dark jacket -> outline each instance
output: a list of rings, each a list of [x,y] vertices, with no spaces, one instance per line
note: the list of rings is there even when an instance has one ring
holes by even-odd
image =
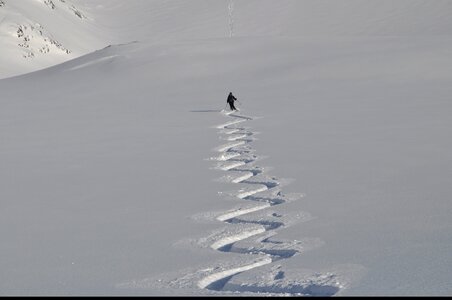
[[[231,94],[233,93],[229,93],[227,100],[227,103],[232,103],[236,100],[238,99]]]

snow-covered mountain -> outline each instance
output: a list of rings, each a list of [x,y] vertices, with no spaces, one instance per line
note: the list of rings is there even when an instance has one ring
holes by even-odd
[[[0,295],[314,295],[451,295],[452,231],[451,209],[452,179],[451,103],[452,61],[452,1],[438,0],[273,0],[169,0],[81,0],[77,1],[1,0],[1,75],[6,77],[52,65],[46,69],[0,80]],[[225,100],[231,90],[238,99],[239,112],[227,112]]]
[[[2,51],[0,58],[0,78],[7,77],[40,69],[83,55],[111,44],[118,44],[136,40],[158,42],[191,39],[220,38],[231,36],[309,36],[368,35],[402,36],[449,35],[452,30],[452,8],[449,0],[340,0],[284,0],[277,3],[273,0],[217,0],[213,1],[197,0],[146,1],[140,0],[125,1],[121,0],[1,0],[0,5],[0,47]]]
[[[94,18],[86,9],[86,5],[72,0],[3,0],[0,5],[0,47],[1,51],[0,62],[0,77],[5,77],[37,70],[69,60],[105,46],[106,39],[96,24]]]

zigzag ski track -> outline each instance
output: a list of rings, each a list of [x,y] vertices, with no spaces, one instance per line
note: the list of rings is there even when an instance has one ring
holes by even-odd
[[[264,266],[272,268],[274,263],[281,260],[288,259],[308,249],[318,247],[322,242],[318,240],[294,241],[284,241],[274,239],[277,229],[290,226],[296,218],[267,211],[275,206],[294,200],[281,193],[281,181],[269,175],[265,169],[255,164],[260,158],[251,146],[255,133],[243,125],[247,122],[252,121],[253,117],[242,115],[237,112],[226,112],[221,112],[232,120],[215,127],[219,130],[220,138],[228,142],[214,149],[220,154],[212,159],[218,161],[216,168],[229,173],[225,178],[230,182],[239,185],[239,190],[231,194],[239,200],[256,204],[222,213],[215,218],[219,221],[230,225],[229,229],[215,233],[207,240],[212,240],[210,247],[215,250],[225,252],[238,253],[249,257],[249,262],[229,268],[223,268],[200,279],[197,284],[198,288],[219,292],[224,292],[252,294],[330,296],[336,294],[340,288],[338,282],[326,280],[302,280],[295,282],[284,280],[284,272],[280,270],[271,280],[264,280],[254,277],[254,282],[236,282],[239,276],[248,273],[258,273]],[[279,269],[282,266],[273,266]]]
[[[219,138],[226,143],[215,148],[216,155],[208,159],[215,163],[214,168],[225,173],[219,180],[230,183],[236,188],[232,191],[217,191],[237,204],[226,211],[203,212],[191,217],[195,220],[224,223],[223,227],[204,237],[179,241],[178,244],[188,248],[199,247],[207,251],[220,251],[223,259],[171,273],[161,274],[155,277],[131,281],[116,285],[120,288],[167,290],[171,289],[183,291],[188,294],[209,295],[256,295],[279,296],[335,296],[347,287],[349,280],[342,275],[348,275],[358,270],[356,265],[339,265],[319,272],[291,266],[287,271],[283,266],[288,264],[284,263],[295,256],[322,246],[324,242],[317,238],[302,238],[298,240],[286,240],[278,239],[278,231],[300,222],[308,221],[313,218],[306,212],[295,212],[291,209],[284,208],[288,203],[302,198],[303,194],[285,194],[281,189],[290,182],[268,174],[271,168],[259,165],[263,159],[252,146],[256,133],[244,124],[253,121],[253,117],[243,115],[239,112],[223,112],[219,115],[230,120],[214,127],[219,131]]]

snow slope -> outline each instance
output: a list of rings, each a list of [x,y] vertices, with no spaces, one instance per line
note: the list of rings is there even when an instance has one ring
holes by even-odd
[[[450,194],[452,177],[451,102],[452,37],[445,16],[451,7],[451,1],[386,1],[376,10],[371,1],[342,1],[258,1],[239,1],[198,1],[151,1],[109,2],[108,9],[98,11],[94,18],[106,33],[110,29],[123,44],[105,48],[48,69],[21,76],[1,80],[0,141],[0,237],[0,295],[255,295],[261,293],[280,295],[450,295],[452,230]],[[293,9],[317,9],[331,8],[329,17],[320,18],[322,11],[300,20],[290,17]],[[222,113],[229,90],[239,98],[241,111],[233,114]],[[111,19],[121,13],[131,21],[127,26],[116,27]],[[336,20],[341,26],[326,25],[324,19]],[[341,21],[342,13],[349,15],[350,24]],[[361,18],[372,11],[380,18]],[[266,16],[271,9],[275,18],[271,23]],[[200,17],[224,14],[224,19]],[[234,19],[232,28],[228,20],[229,12]],[[310,24],[312,31],[296,24]]]
[[[217,0],[213,1],[199,0],[173,0],[169,1],[155,0],[108,0],[2,0],[0,8],[0,45],[2,52],[0,59],[0,79],[48,67],[112,44],[118,44],[137,40],[158,43],[168,41],[196,39],[253,36],[281,36],[394,35],[424,36],[429,35],[449,35],[452,29],[451,12],[452,14],[451,0],[340,0],[285,0],[276,2],[272,0]]]
[[[0,74],[1,78],[33,71],[57,64],[90,52],[105,46],[106,41],[105,34],[97,25],[90,14],[85,11],[87,7],[73,0],[3,0],[0,9],[0,47],[2,51],[0,58]]]

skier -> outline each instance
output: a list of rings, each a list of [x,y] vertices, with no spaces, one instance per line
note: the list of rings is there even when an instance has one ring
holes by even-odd
[[[233,96],[232,92],[230,92],[227,99],[227,102],[230,106],[230,108],[232,111],[237,110],[235,106],[234,105],[234,101],[238,99],[234,96]]]

